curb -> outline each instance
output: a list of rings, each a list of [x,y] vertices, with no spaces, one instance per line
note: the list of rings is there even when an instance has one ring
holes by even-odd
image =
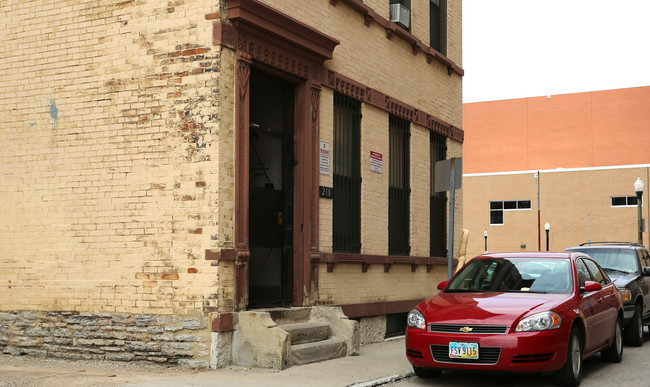
[[[370,387],[379,386],[390,383],[394,382],[414,376],[414,372],[411,370],[407,370],[409,371],[404,371],[400,373],[380,378],[374,379],[369,381],[358,383],[352,384],[347,387]]]

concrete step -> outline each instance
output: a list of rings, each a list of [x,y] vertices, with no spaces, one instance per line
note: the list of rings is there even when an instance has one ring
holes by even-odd
[[[326,340],[309,343],[299,344],[291,346],[292,357],[291,359],[292,365],[299,365],[322,361],[346,356],[347,350],[347,346],[345,340],[336,337]]]
[[[303,322],[279,325],[280,328],[286,331],[290,334],[292,345],[327,340],[331,334],[331,329],[327,323],[323,321],[310,321],[308,322]]]
[[[280,325],[301,322],[306,322],[310,320],[311,308],[307,307],[296,307],[294,308],[276,308],[268,309],[270,316],[276,324]]]

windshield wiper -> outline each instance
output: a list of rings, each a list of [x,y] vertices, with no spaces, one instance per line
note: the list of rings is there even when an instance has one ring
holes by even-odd
[[[480,292],[485,292],[485,290],[475,289],[448,289],[444,292]]]
[[[503,292],[514,293],[531,293],[542,294],[546,294],[549,292],[544,291],[526,290],[507,290]]]

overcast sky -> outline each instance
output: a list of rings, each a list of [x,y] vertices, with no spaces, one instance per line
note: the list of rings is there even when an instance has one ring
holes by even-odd
[[[614,89],[650,85],[650,0],[463,0],[463,98],[464,103]]]

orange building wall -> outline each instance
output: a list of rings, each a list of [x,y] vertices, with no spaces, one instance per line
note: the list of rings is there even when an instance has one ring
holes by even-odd
[[[463,128],[465,133],[463,170],[464,174],[551,169],[560,167],[567,168],[644,164],[650,162],[650,87],[633,88],[539,97],[463,104]]]

